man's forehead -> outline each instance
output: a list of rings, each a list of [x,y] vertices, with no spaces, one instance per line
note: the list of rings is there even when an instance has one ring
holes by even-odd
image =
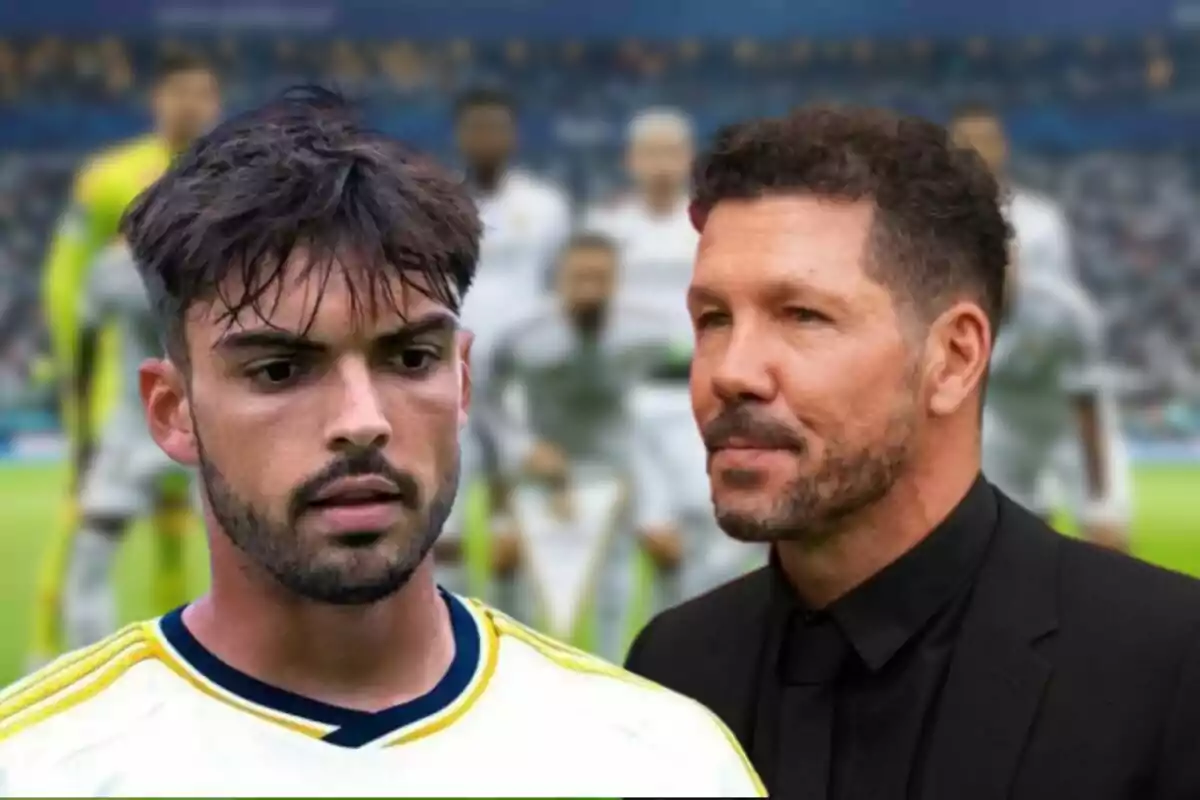
[[[302,272],[286,271],[275,283],[256,290],[248,290],[240,278],[230,279],[212,301],[196,306],[195,320],[203,326],[215,329],[215,337],[232,331],[268,328],[296,333],[310,333],[330,338],[370,336],[379,331],[390,331],[434,313],[456,316],[446,304],[434,298],[428,283],[421,276],[379,275],[372,278],[362,271],[339,269],[336,264],[331,269]]]
[[[694,273],[693,287],[701,291],[747,290],[757,293],[765,286],[821,287],[831,289],[836,286],[847,287],[861,281],[873,210],[869,203],[840,201],[806,197],[787,196],[768,198],[719,202],[708,217],[701,236]]]

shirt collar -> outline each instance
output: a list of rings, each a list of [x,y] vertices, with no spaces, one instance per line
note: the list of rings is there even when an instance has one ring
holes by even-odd
[[[835,621],[865,665],[872,671],[878,671],[972,580],[984,554],[997,518],[995,495],[988,483],[979,475],[961,501],[941,524],[913,548],[862,584],[835,602],[825,610]],[[775,578],[774,596],[793,611],[806,612],[775,558],[772,554],[772,568]]]

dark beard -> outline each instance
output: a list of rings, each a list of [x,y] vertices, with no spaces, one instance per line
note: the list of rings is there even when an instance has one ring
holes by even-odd
[[[295,532],[297,519],[322,487],[339,478],[352,475],[383,474],[401,488],[401,501],[413,509],[421,508],[419,487],[411,476],[392,467],[378,451],[365,451],[339,460],[297,488],[288,502],[287,520],[276,520],[238,496],[200,445],[200,478],[212,513],[231,542],[291,593],[321,603],[344,606],[373,604],[392,595],[406,585],[435,544],[450,513],[457,492],[459,480],[459,461],[457,455],[427,507],[424,523],[401,550],[378,568],[358,574],[343,564],[322,564],[297,546]],[[385,535],[385,531],[362,531],[364,537]],[[361,559],[381,557],[365,551]]]
[[[857,451],[839,440],[830,440],[825,459],[816,474],[799,477],[786,487],[765,512],[749,513],[715,506],[716,517],[721,528],[734,539],[746,542],[800,541],[815,544],[839,531],[846,520],[885,497],[907,466],[914,424],[913,411],[915,400],[907,399],[894,412],[881,439]],[[748,438],[767,446],[793,450],[800,459],[808,449],[800,435],[766,419],[757,419],[752,409],[739,405],[707,425],[703,433],[709,448],[728,436]],[[749,488],[761,477],[756,473],[741,474],[730,471],[721,477],[727,482],[743,482]],[[915,371],[908,383],[915,398],[917,376]]]
[[[479,162],[469,165],[467,172],[468,182],[470,186],[486,194],[491,194],[498,188],[503,178],[506,168],[504,159],[499,159],[493,162]]]
[[[816,543],[839,530],[845,520],[885,497],[902,472],[907,462],[908,450],[902,441],[876,449],[829,456],[816,475],[799,479],[790,484],[768,512],[753,514],[715,508],[718,525],[732,538],[745,542],[802,541]]]
[[[607,317],[607,305],[601,304],[593,306],[586,306],[573,309],[571,313],[572,320],[577,330],[582,335],[588,338],[598,336],[604,327]]]

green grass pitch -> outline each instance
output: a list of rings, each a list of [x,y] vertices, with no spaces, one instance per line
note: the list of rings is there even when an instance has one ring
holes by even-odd
[[[45,546],[55,532],[65,494],[64,471],[56,465],[9,463],[0,463],[0,632],[0,687],[20,676],[29,642],[35,584]],[[1153,562],[1200,577],[1200,465],[1190,466],[1144,466],[1136,470],[1134,544],[1136,554]],[[118,577],[122,610],[128,619],[150,616],[147,564],[150,558],[150,537],[135,529],[120,558]],[[208,581],[202,536],[192,538],[188,554],[192,592],[200,593]]]

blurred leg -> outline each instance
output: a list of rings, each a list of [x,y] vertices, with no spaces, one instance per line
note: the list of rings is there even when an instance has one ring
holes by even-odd
[[[116,603],[112,579],[113,564],[127,521],[118,516],[87,516],[73,540],[63,593],[63,625],[66,648],[72,650],[96,643],[115,631],[118,625]]]

